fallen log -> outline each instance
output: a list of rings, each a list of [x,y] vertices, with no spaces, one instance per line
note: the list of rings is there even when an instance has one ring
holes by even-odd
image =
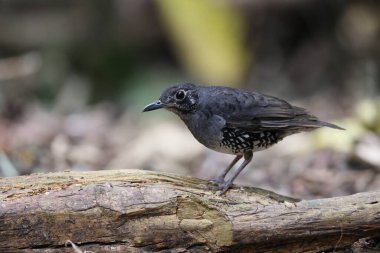
[[[88,172],[64,172],[24,176],[9,178],[0,178],[0,252],[73,252],[73,248],[65,247],[65,243],[69,240],[77,245],[82,251],[103,252],[251,252],[311,252],[336,251],[348,247],[361,238],[380,236],[380,192],[360,193],[348,196],[311,200],[297,200],[256,188],[233,188],[221,197],[207,189],[207,182],[196,178],[139,170],[107,170]]]

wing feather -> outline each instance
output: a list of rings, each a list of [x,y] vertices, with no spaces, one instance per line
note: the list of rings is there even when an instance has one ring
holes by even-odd
[[[214,113],[224,118],[228,127],[239,128],[252,132],[268,130],[283,130],[292,132],[305,131],[310,130],[324,126],[340,129],[338,126],[318,120],[318,118],[308,113],[304,108],[293,106],[282,99],[254,92],[243,92],[233,89],[225,89],[222,91],[215,89],[213,93],[211,90],[211,95],[208,100],[218,99],[218,108],[213,107],[212,109]]]

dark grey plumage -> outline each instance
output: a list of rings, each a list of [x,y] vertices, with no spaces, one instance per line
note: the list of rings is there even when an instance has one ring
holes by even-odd
[[[246,165],[251,161],[253,152],[268,148],[289,135],[303,131],[308,131],[325,126],[330,128],[343,129],[338,126],[319,120],[302,108],[291,105],[282,99],[254,92],[249,92],[231,88],[218,86],[201,86],[188,83],[183,83],[168,88],[161,95],[160,99],[146,106],[143,111],[148,111],[163,108],[167,109],[175,113],[182,119],[196,139],[208,148],[221,152],[237,155],[233,161],[214,182],[215,188],[224,192],[232,185],[233,181]],[[225,180],[226,173],[244,156],[245,160],[229,180]]]

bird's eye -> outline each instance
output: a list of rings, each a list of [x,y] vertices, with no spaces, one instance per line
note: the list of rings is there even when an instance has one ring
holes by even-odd
[[[184,99],[186,94],[184,90],[180,90],[176,92],[175,97],[177,100],[183,100]]]

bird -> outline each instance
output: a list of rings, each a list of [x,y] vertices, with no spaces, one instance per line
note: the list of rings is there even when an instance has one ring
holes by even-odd
[[[323,127],[345,130],[334,124],[322,121],[303,108],[294,106],[282,99],[276,97],[255,92],[246,91],[234,88],[221,86],[207,86],[184,82],[167,88],[161,94],[158,100],[147,105],[143,108],[143,112],[164,108],[178,115],[188,128],[196,140],[208,148],[218,152],[235,155],[233,161],[216,178],[212,179],[210,189],[218,191],[220,195],[225,193],[233,184],[233,182],[239,174],[251,161],[254,153],[268,148],[281,141],[284,137],[301,132],[314,130]],[[239,167],[232,174],[229,179],[226,179],[227,174],[241,158],[245,158]]]

